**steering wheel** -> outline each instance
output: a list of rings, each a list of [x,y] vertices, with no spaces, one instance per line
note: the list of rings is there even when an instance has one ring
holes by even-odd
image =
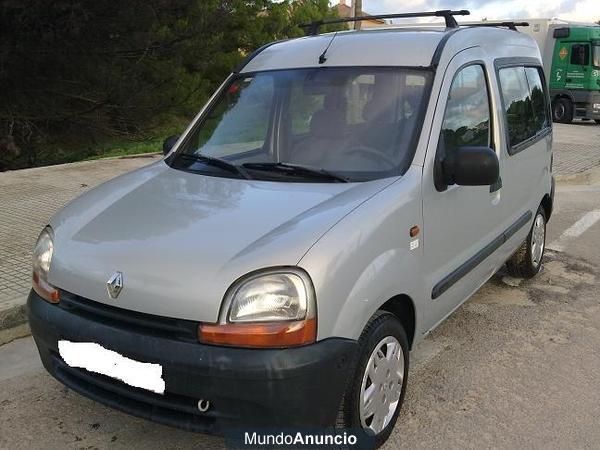
[[[388,155],[382,151],[368,147],[364,146],[355,146],[344,152],[350,154],[361,153],[367,156],[371,159],[379,162],[383,161],[392,167],[398,166],[396,162]]]

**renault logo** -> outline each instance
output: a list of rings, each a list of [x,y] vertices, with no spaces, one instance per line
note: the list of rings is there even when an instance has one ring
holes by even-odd
[[[107,290],[109,295],[112,299],[116,299],[119,295],[123,287],[123,274],[117,270],[110,278],[107,282]]]

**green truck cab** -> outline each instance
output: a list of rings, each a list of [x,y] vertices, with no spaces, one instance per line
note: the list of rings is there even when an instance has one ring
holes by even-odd
[[[555,40],[549,83],[550,91],[553,98],[553,111],[556,121],[570,122],[575,117],[594,119],[600,124],[600,27],[590,27],[574,26],[572,27],[556,28],[554,32]]]
[[[519,27],[519,31],[529,35],[535,39],[539,46],[552,102],[552,117],[555,122],[570,123],[574,119],[594,120],[600,125],[600,26],[593,24],[576,23],[553,19],[528,19],[529,27]]]
[[[571,23],[554,19],[528,19],[529,27],[519,27],[519,31],[531,35],[537,42],[541,52],[544,65],[544,69],[552,101],[553,120],[556,122],[569,123],[576,118],[587,120],[594,120],[600,124],[600,26],[592,24]]]

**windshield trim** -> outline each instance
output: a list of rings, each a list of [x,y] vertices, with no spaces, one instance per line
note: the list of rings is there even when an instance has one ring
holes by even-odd
[[[212,96],[196,117],[193,122],[186,130],[182,139],[164,161],[172,168],[195,173],[200,172],[175,166],[174,162],[181,153],[181,149],[185,148],[191,138],[205,122],[207,118],[227,90],[237,81],[244,78],[266,73],[272,73],[284,71],[321,70],[331,71],[338,70],[374,70],[407,70],[428,73],[423,90],[423,98],[417,114],[415,127],[408,150],[396,168],[386,172],[362,172],[364,177],[356,176],[348,182],[361,182],[401,176],[405,174],[413,161],[423,129],[423,123],[429,104],[436,71],[435,67],[429,66],[424,67],[416,66],[375,66],[351,65],[353,66],[313,67],[283,68],[242,72],[232,72]],[[279,123],[271,124],[267,139],[275,140],[271,133],[274,128],[279,128]],[[269,181],[271,180],[254,179],[254,181]],[[278,142],[274,141],[270,144],[277,146]],[[221,173],[213,176],[224,177]],[[370,173],[377,176],[368,176]]]
[[[298,175],[302,174],[312,177],[328,178],[336,182],[341,182],[346,183],[350,181],[347,178],[325,169],[313,167],[305,165],[282,162],[258,162],[254,163],[248,162],[239,166],[246,170],[253,170],[269,172],[270,171],[279,171],[283,173],[295,174]]]

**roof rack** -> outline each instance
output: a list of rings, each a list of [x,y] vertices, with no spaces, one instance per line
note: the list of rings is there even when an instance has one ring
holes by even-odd
[[[517,31],[517,26],[522,27],[528,27],[530,24],[527,22],[520,22],[505,21],[501,22],[491,22],[469,23],[463,23],[459,24],[460,26],[481,27],[507,27],[512,30]]]
[[[317,35],[319,32],[319,28],[323,25],[362,21],[366,20],[403,18],[430,17],[444,17],[447,28],[458,28],[459,26],[454,17],[456,15],[462,15],[460,16],[470,15],[470,11],[466,10],[441,10],[437,11],[406,13],[362,16],[316,21],[309,23],[300,24],[299,27],[308,29],[308,35]]]

